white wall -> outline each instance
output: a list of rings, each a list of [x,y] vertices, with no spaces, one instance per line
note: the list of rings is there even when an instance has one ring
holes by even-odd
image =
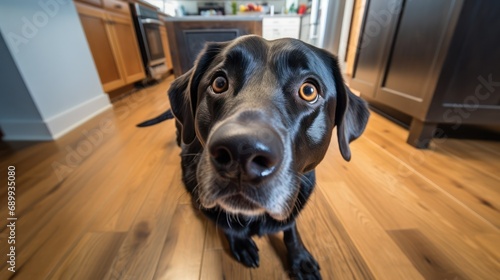
[[[8,80],[3,82],[10,83],[10,92],[1,91],[0,100],[4,107],[13,104],[19,105],[18,95],[26,97],[25,91],[27,90],[37,110],[43,124],[47,125],[50,135],[37,135],[18,126],[24,125],[28,128],[27,120],[33,119],[34,114],[26,113],[31,118],[26,118],[18,113],[9,112],[14,110],[0,112],[0,123],[6,139],[36,139],[43,140],[56,138],[98,113],[110,107],[108,96],[104,93],[84,34],[72,0],[1,0],[0,5],[0,31],[21,79],[25,84]],[[20,105],[21,111],[26,111],[30,106],[26,102]]]
[[[8,126],[3,129],[11,132],[9,126],[18,126],[21,122],[24,129],[38,135],[45,135],[50,139],[50,133],[47,127],[43,122],[40,114],[29,92],[5,43],[1,35],[0,38],[0,85],[2,85],[0,89],[0,123],[8,115],[10,121]]]

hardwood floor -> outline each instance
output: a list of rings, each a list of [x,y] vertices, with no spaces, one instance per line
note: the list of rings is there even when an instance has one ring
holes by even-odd
[[[103,113],[57,141],[37,143],[1,143],[0,178],[7,176],[7,166],[16,166],[16,273],[9,272],[7,262],[9,229],[2,225],[0,235],[0,279],[287,279],[285,249],[281,234],[254,239],[260,249],[260,269],[247,269],[232,259],[220,231],[193,209],[181,183],[179,149],[175,143],[174,122],[170,121],[152,127],[139,129],[134,124],[157,115],[170,105],[165,94],[172,78],[115,102],[113,110]],[[343,161],[334,138],[324,161],[317,169],[318,187],[298,220],[298,226],[307,247],[319,262],[324,279],[498,279],[500,272],[500,142],[446,139],[433,141],[429,150],[417,150],[406,144],[407,131],[373,112],[365,134],[351,145],[353,157],[349,163]],[[1,220],[7,225],[7,180],[2,179],[1,196]]]

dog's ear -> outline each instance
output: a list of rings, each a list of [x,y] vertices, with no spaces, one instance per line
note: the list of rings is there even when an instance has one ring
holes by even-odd
[[[192,75],[193,69],[190,70],[173,81],[168,91],[168,94],[172,111],[177,121],[180,125],[181,130],[179,131],[181,138],[184,143],[191,143],[195,136],[194,123],[194,119],[191,107],[191,100],[189,90],[189,85]]]
[[[182,140],[185,144],[189,144],[193,142],[196,136],[195,127],[194,122],[199,99],[198,94],[198,85],[203,75],[209,68],[213,60],[227,44],[226,42],[220,43],[211,42],[206,44],[204,49],[200,52],[193,68],[175,80],[168,91],[169,98],[173,114],[181,126],[182,128],[181,134]]]
[[[363,132],[366,126],[370,114],[366,102],[362,99],[351,92],[349,88],[344,83],[337,60],[334,57],[334,68],[333,70],[337,93],[337,102],[335,114],[335,122],[337,129],[338,142],[341,154],[346,161],[350,161],[351,156],[351,152],[348,144],[358,138]]]
[[[339,86],[344,89],[338,92],[338,96],[342,94],[342,98],[338,97],[337,100],[337,113],[336,119],[338,142],[341,154],[346,161],[350,161],[351,156],[351,152],[349,147],[349,143],[358,138],[364,130],[368,121],[369,113],[366,102],[351,92],[348,87],[343,84]]]

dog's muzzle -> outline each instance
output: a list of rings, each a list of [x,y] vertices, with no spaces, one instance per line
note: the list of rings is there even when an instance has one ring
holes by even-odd
[[[239,183],[243,183],[258,184],[272,177],[279,169],[282,162],[284,149],[282,140],[278,133],[266,123],[261,120],[255,120],[242,122],[237,120],[232,120],[224,123],[216,128],[207,144],[212,165],[219,175],[224,178]]]

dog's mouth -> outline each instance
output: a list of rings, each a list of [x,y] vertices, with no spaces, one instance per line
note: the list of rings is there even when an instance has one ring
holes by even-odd
[[[236,214],[242,214],[248,216],[257,216],[265,213],[267,211],[256,203],[246,198],[240,194],[236,194],[221,198],[216,200],[216,204],[217,204],[222,208],[228,212]]]
[[[287,219],[290,213],[287,211],[280,211],[277,209],[273,210],[261,205],[261,204],[250,198],[246,195],[242,193],[233,193],[208,200],[201,199],[200,201],[203,207],[209,209],[219,207],[225,211],[229,213],[239,215],[243,215],[249,217],[255,217],[267,214],[271,217],[276,220],[282,221]]]

